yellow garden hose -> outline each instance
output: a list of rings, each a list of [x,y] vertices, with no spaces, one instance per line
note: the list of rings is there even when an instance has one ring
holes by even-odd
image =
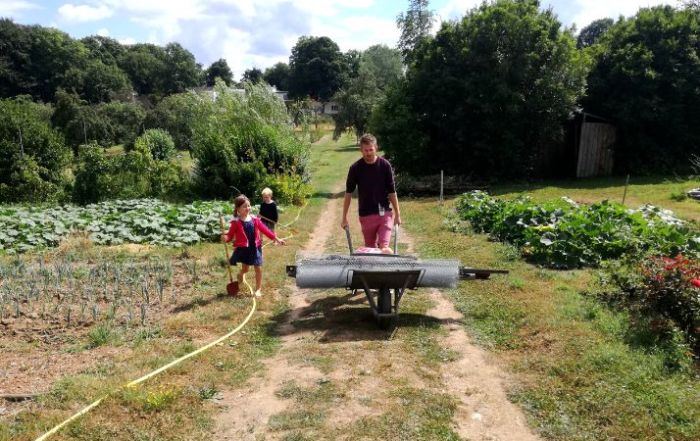
[[[257,304],[252,288],[245,279],[244,276],[243,280],[250,292],[253,303],[250,311],[245,319],[234,329],[230,332],[207,344],[145,375],[122,386],[116,390],[120,390],[125,387],[132,387],[141,383],[200,353],[201,353],[229,338],[242,329],[248,322],[256,310]],[[42,441],[47,439],[52,435],[56,433],[62,428],[74,421],[100,404],[104,400],[111,394],[106,394],[96,400],[36,439],[36,441]]]
[[[252,303],[251,309],[246,317],[235,329],[211,342],[189,353],[182,356],[159,368],[147,374],[120,387],[111,393],[106,394],[99,398],[48,431],[34,441],[43,441],[56,433],[61,429],[96,407],[111,394],[126,387],[133,387],[175,366],[188,359],[205,351],[229,338],[241,330],[250,320],[257,308],[257,304],[253,289],[243,275],[243,280],[251,295]],[[308,204],[308,203],[301,207],[296,217],[290,222],[281,226],[285,228],[290,226],[298,220],[302,212]],[[232,279],[230,266],[229,269],[229,278]],[[293,237],[292,234],[282,239],[287,239]],[[223,227],[223,219],[220,219],[221,226]]]

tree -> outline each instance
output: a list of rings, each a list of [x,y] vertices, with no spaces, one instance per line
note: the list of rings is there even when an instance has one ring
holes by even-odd
[[[599,19],[594,21],[582,29],[577,39],[577,47],[579,49],[591,46],[596,43],[609,28],[613,25],[614,21],[608,17],[603,19]]]
[[[650,173],[690,171],[689,156],[700,153],[700,75],[698,40],[700,36],[700,14],[690,9],[677,10],[669,6],[640,9],[633,18],[620,20],[612,26],[592,50],[594,65],[588,77],[587,95],[583,101],[584,110],[613,120],[617,128],[617,141],[615,149],[615,170],[620,173]]]
[[[206,86],[214,86],[216,78],[220,78],[229,87],[233,82],[233,74],[227,63],[228,62],[222,58],[212,63],[205,73],[206,77]]]
[[[361,65],[367,70],[369,74],[374,80],[378,89],[382,91],[386,91],[390,85],[398,81],[403,75],[403,66],[400,52],[396,49],[390,48],[385,45],[374,45],[363,51],[361,59]]]
[[[360,66],[360,62],[363,55],[361,51],[351,49],[344,54],[346,60],[347,66],[347,73],[349,78],[353,78],[359,75]]]
[[[88,52],[83,44],[71,38],[65,33],[55,29],[33,26],[29,28],[31,43],[31,48],[29,54],[29,62],[25,72],[35,85],[32,91],[32,96],[45,102],[52,101],[57,88],[63,84],[69,74],[75,69],[80,70],[85,69],[88,63]]]
[[[162,77],[167,74],[164,61],[166,57],[165,51],[161,47],[151,44],[135,44],[128,47],[126,51],[120,55],[117,61],[120,68],[127,73],[136,92],[141,95],[160,94],[164,89]]]
[[[286,63],[278,62],[273,66],[266,69],[263,75],[263,79],[269,84],[276,87],[278,90],[287,91],[289,86],[289,78],[290,72],[289,67]]]
[[[327,37],[315,37],[301,36],[293,48],[290,58],[290,64],[289,93],[292,98],[302,98],[309,96],[315,99],[326,101],[336,93],[347,81],[348,67],[346,61],[337,44]]]
[[[115,65],[120,57],[126,50],[126,48],[113,38],[102,36],[93,35],[80,39],[80,41],[87,49],[92,59],[100,61],[106,65]]]
[[[434,12],[428,9],[429,5],[429,0],[409,0],[409,6],[406,12],[398,15],[396,21],[401,33],[398,44],[398,48],[407,64],[412,60],[412,53],[429,35],[434,19]]]
[[[377,102],[380,94],[374,77],[369,69],[361,67],[357,77],[351,79],[345,89],[341,89],[333,98],[339,104],[339,112],[333,116],[335,122],[334,139],[337,140],[346,130],[353,130],[357,140],[367,131],[368,122],[374,106]]]
[[[434,173],[442,169],[448,172],[484,179],[527,177],[537,174],[548,149],[560,142],[563,135],[563,124],[576,107],[576,102],[583,92],[586,66],[569,30],[563,30],[551,10],[539,11],[539,2],[530,0],[498,0],[470,11],[461,21],[445,22],[435,37],[422,43],[413,53],[414,61],[409,67],[406,81],[399,82],[397,88],[392,88],[378,110],[384,121],[372,117],[372,131],[379,136],[388,155],[392,157],[397,168],[418,174]]]
[[[123,93],[131,89],[131,84],[127,76],[119,67],[114,64],[106,65],[98,60],[90,60],[85,68],[72,68],[67,70],[64,79],[60,85],[63,89],[72,91],[77,94],[83,99],[90,103],[109,102],[116,94]]]
[[[348,85],[333,96],[339,107],[339,112],[333,116],[335,122],[334,139],[338,139],[343,132],[352,130],[358,139],[367,129],[371,114],[377,103],[381,101],[390,86],[399,81],[403,74],[403,70],[400,53],[396,49],[392,49],[382,45],[375,45],[358,54],[357,69],[357,74],[349,80]]]
[[[5,98],[23,94],[32,94],[36,85],[36,80],[27,69],[30,63],[31,41],[30,34],[28,27],[15,24],[10,19],[0,18],[0,79],[0,98]]]
[[[202,106],[201,101],[197,95],[191,92],[179,94],[174,94],[164,98],[148,114],[146,118],[145,124],[147,128],[160,128],[167,131],[172,137],[177,149],[189,149],[192,147],[193,129],[193,125],[198,112]]]
[[[204,84],[204,76],[201,66],[196,62],[193,54],[184,48],[178,43],[168,43],[164,49],[165,57],[163,65],[164,71],[161,72],[163,82],[162,95],[167,95],[183,92],[190,88]]]
[[[292,193],[302,189],[301,185],[307,174],[308,146],[297,139],[289,125],[289,117],[284,103],[275,96],[267,85],[245,83],[246,93],[242,94],[217,86],[216,102],[202,101],[202,107],[194,119],[192,157],[196,160],[195,177],[201,196],[227,198],[239,190],[245,194],[254,194],[272,181],[280,180],[290,185],[276,187],[283,191],[275,197],[292,198]]]
[[[62,137],[58,131],[52,128],[50,122],[51,110],[49,106],[31,102],[27,96],[10,99],[0,100],[0,200],[7,202],[36,202],[61,200],[65,184],[64,171],[70,157],[70,150],[64,145]]]
[[[245,70],[242,79],[243,81],[247,81],[256,84],[263,81],[263,73],[260,69],[253,67],[255,68]]]

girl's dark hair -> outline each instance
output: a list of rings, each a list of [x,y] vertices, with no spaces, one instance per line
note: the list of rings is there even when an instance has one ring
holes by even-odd
[[[238,210],[244,203],[249,202],[249,200],[246,196],[241,194],[234,199],[234,215],[238,217]]]

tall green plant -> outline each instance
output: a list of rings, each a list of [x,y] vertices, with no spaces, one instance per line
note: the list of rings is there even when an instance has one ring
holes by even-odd
[[[595,62],[588,78],[587,94],[583,102],[585,110],[611,119],[617,127],[617,141],[615,149],[615,168],[617,172],[632,173],[690,172],[690,165],[687,158],[693,154],[700,154],[700,126],[697,122],[700,117],[700,48],[700,15],[696,9],[676,9],[670,5],[641,9],[634,17],[621,20],[611,27],[589,51]]]
[[[397,169],[417,174],[432,174],[442,169],[451,173],[485,179],[528,176],[549,171],[537,169],[547,155],[563,138],[563,124],[575,109],[577,101],[584,89],[586,68],[585,57],[576,49],[571,30],[564,28],[551,10],[541,11],[537,1],[498,0],[492,3],[486,3],[468,12],[462,20],[445,22],[434,38],[426,38],[413,53],[406,80],[397,90],[391,91],[379,110],[382,118],[373,118],[372,132],[376,133]],[[398,128],[411,129],[403,138],[398,136]]]
[[[62,199],[66,183],[64,171],[70,157],[70,150],[64,145],[63,138],[50,124],[51,110],[49,106],[34,103],[25,97],[19,97],[14,99],[0,100],[0,198],[5,201],[17,202],[22,201],[35,202]]]
[[[296,138],[292,131],[290,118],[283,102],[265,86],[247,83],[244,94],[229,90],[220,84],[216,89],[216,98],[212,100],[203,100],[195,124],[192,155],[196,162],[196,179],[201,196],[227,198],[238,193],[256,194],[270,175],[294,174],[306,179],[309,148]]]

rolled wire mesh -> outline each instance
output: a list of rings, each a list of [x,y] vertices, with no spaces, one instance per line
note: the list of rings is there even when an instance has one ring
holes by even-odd
[[[421,275],[415,287],[455,287],[459,277],[459,262],[455,260],[420,260],[410,257],[386,255],[326,255],[315,257],[302,257],[297,260],[296,279],[297,286],[301,288],[341,288],[350,287],[353,271],[374,272],[386,272],[421,271]]]

